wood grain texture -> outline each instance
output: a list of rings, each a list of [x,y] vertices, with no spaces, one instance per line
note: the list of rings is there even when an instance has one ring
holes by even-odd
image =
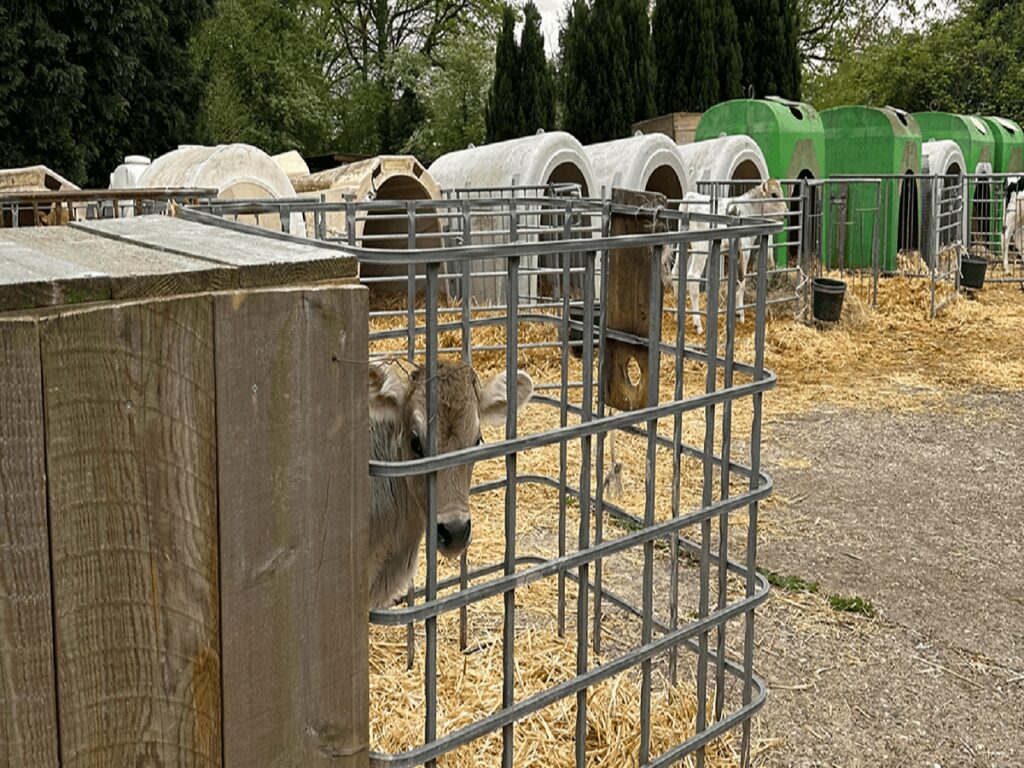
[[[217,561],[215,406],[211,299],[207,297],[95,308],[62,315],[40,323],[46,420],[61,758],[63,768],[122,766],[220,766],[221,760]]]
[[[281,240],[160,216],[78,222],[66,227],[34,227],[0,231],[0,312],[123,299],[156,298],[222,290],[278,286],[355,279],[359,268],[355,258],[307,239]]]
[[[227,768],[258,766],[367,766],[368,756],[368,619],[366,555],[368,537],[367,293],[361,286],[230,294],[216,297],[217,397],[223,633],[224,758]]]
[[[163,216],[144,216],[129,219],[101,220],[76,224],[76,228],[107,237],[125,240],[170,252],[233,267],[237,272],[236,287],[262,287],[355,277],[359,271],[355,257],[341,255],[337,249],[325,247],[314,240],[295,238],[288,240],[276,239]]]
[[[651,276],[654,269],[660,271],[660,260],[654,257],[652,247],[612,249],[609,254],[608,289],[607,327],[646,338],[649,333]],[[647,406],[648,355],[646,347],[611,339],[607,340],[608,360],[604,384],[606,400],[610,406],[623,410],[635,410]],[[614,236],[666,230],[664,220],[655,221],[650,215],[646,217],[613,213],[610,233]],[[646,207],[652,210],[666,206],[666,197],[659,193],[617,189],[612,189],[612,204]],[[628,370],[632,364],[639,375],[631,378]],[[662,311],[660,302],[656,311]]]
[[[0,322],[0,768],[45,768],[58,765],[51,605],[48,525],[47,520],[43,408],[38,332],[34,322]]]

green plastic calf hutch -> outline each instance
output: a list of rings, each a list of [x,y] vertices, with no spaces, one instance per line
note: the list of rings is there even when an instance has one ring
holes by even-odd
[[[726,135],[747,135],[756,142],[764,155],[770,176],[777,179],[819,179],[825,176],[825,140],[822,122],[816,110],[809,104],[772,97],[766,99],[740,99],[723,102],[712,107],[704,113],[697,128],[695,140],[700,141]],[[778,248],[776,260],[784,263],[786,251]],[[775,236],[775,243],[785,243],[787,232]],[[793,189],[786,191],[796,197],[799,191],[795,183]],[[792,202],[791,209],[798,210],[799,202]]]
[[[891,107],[841,106],[822,111],[820,115],[825,131],[826,164],[831,179],[841,176],[866,176],[885,177],[879,203],[879,190],[874,184],[850,182],[846,202],[849,211],[844,260],[846,267],[863,268],[871,267],[875,224],[877,224],[880,248],[879,259],[882,270],[894,270],[897,251],[918,249],[920,232],[920,208],[918,182],[922,161],[922,136],[916,121],[906,112]],[[823,205],[828,226],[828,204]],[[874,214],[880,206],[880,216]]]
[[[981,117],[960,115],[944,112],[921,112],[914,115],[920,126],[924,140],[953,140],[959,145],[964,156],[967,174],[984,176],[996,172],[996,141],[990,126]],[[995,206],[1000,195],[989,179],[975,178],[968,185],[968,209],[970,213],[970,245],[979,244],[990,248],[1001,231],[1001,221]]]

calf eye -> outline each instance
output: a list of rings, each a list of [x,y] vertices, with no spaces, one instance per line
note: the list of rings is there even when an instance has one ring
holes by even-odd
[[[418,458],[422,458],[424,454],[423,451],[419,436],[415,433],[413,433],[410,442],[410,447],[414,455]]]

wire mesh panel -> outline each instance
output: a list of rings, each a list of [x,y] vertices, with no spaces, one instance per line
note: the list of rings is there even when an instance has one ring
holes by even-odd
[[[907,174],[872,177],[860,176],[837,176],[826,180],[809,182],[811,195],[808,231],[809,251],[815,253],[818,262],[817,275],[841,277],[853,287],[855,294],[872,305],[877,304],[879,278],[892,275],[930,280],[930,312],[933,316],[956,295],[960,260],[964,252],[965,232],[965,186],[960,176],[916,176]]]
[[[985,259],[989,264],[985,282],[1024,282],[1024,263],[1020,241],[1021,214],[1023,197],[1019,194],[1019,176],[1012,174],[973,174],[964,177],[964,183],[970,192],[970,210],[965,215],[969,232],[968,253],[973,257]]]
[[[682,200],[670,200],[667,204],[684,212],[763,218],[780,223],[782,228],[770,238],[767,280],[769,288],[768,306],[789,305],[798,310],[806,273],[803,266],[805,185],[803,180],[786,180],[764,183],[757,180],[706,180],[698,183],[698,193],[692,193]],[[688,293],[690,305],[687,312],[697,329],[701,328],[704,314],[697,299],[701,293],[706,295],[708,282],[705,265],[709,255],[708,242],[695,242],[689,247],[686,257],[680,260],[678,253],[673,253],[666,267],[669,282],[675,291],[677,298]],[[727,243],[723,254],[728,257],[734,252],[742,255],[737,265],[740,276],[750,273],[750,279],[757,279],[751,267],[757,263],[755,238],[741,238],[735,243]],[[745,298],[742,289],[738,298],[741,315],[753,306]],[[725,279],[729,258],[720,259],[719,282]],[[686,292],[680,290],[680,275],[687,271],[688,286]]]
[[[436,248],[375,248],[323,245],[353,250],[362,263],[405,269],[414,288],[393,294],[398,303],[376,303],[370,330],[371,480],[371,760],[375,765],[463,764],[672,764],[689,756],[699,765],[748,764],[751,744],[750,719],[764,702],[765,686],[753,671],[754,613],[769,588],[755,568],[758,506],[772,486],[760,467],[762,395],[775,381],[763,365],[770,236],[781,228],[771,222],[604,201],[589,214],[599,223],[590,238],[574,237],[570,226],[537,218],[533,240],[523,242],[512,230],[495,243],[479,245],[469,236]],[[708,252],[706,327],[699,335],[688,329],[681,306],[663,313],[662,252],[700,245]],[[501,305],[478,305],[442,290],[447,275],[468,273],[475,263],[502,263],[505,295]],[[558,257],[557,301],[535,302],[520,293],[522,265],[539,256]],[[747,279],[748,324],[738,324],[740,285],[737,259],[723,265],[723,251],[747,237],[755,240],[755,277]],[[571,287],[576,263],[582,263],[579,295]]]

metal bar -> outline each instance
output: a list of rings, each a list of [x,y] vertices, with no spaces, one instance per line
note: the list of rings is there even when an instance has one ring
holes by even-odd
[[[758,501],[752,499],[749,506],[746,551],[746,595],[749,599],[754,593],[755,585],[757,542]],[[764,361],[765,309],[763,298],[767,293],[767,281],[759,276],[757,288],[758,305],[755,328],[755,345],[754,380],[759,382],[765,374]],[[743,668],[744,672],[742,700],[744,707],[750,702],[754,680],[753,667],[754,633],[754,615],[751,611],[746,613],[743,652]],[[756,477],[760,471],[762,400],[760,392],[753,395],[753,414],[751,426],[751,478]],[[742,727],[741,744],[741,765],[746,768],[750,760],[750,721],[745,721]],[[758,259],[759,265],[767,260],[767,240],[762,238]],[[755,481],[751,479],[751,491]]]
[[[717,355],[718,311],[721,239],[715,239],[711,245],[708,264],[707,317],[705,342],[708,361],[705,392],[710,393],[716,391],[717,379],[716,369]],[[705,631],[698,636],[697,696],[696,731],[699,735],[706,727],[708,636]],[[698,614],[700,619],[707,618],[709,607],[709,569],[711,528],[709,519],[701,522],[701,553],[699,567],[699,595]],[[705,409],[705,435],[703,465],[704,472],[702,502],[704,508],[712,504],[713,465],[709,458],[714,452],[714,436],[715,404],[709,404]],[[702,747],[696,751],[696,768],[703,768],[705,755]],[[766,264],[759,263],[759,267],[766,278]]]
[[[471,262],[465,260],[461,267],[461,293],[460,291],[462,356],[463,363],[468,366],[472,366],[471,321],[471,287],[472,281]],[[462,232],[462,244],[467,247],[472,245],[473,232],[468,201],[464,201],[461,206],[462,212],[461,228]],[[468,619],[468,610],[466,606],[461,606],[459,618],[459,638],[460,650],[466,650],[468,643],[467,629]],[[459,569],[459,588],[464,591],[468,585],[468,548],[460,554]]]
[[[433,415],[438,413],[438,370],[436,314],[439,265],[435,263],[426,266],[427,348],[426,371],[426,401],[427,413]],[[426,653],[424,668],[425,720],[424,743],[428,745],[437,739],[437,618],[432,616],[425,619]],[[426,562],[427,573],[425,602],[428,604],[437,598],[437,473],[431,473],[426,476],[427,483]],[[433,456],[438,453],[438,426],[436,418],[428,418],[426,455]],[[433,768],[433,762],[427,762],[428,767]]]
[[[601,309],[599,322],[597,406],[597,418],[603,418],[606,414],[605,392],[603,384],[607,375],[607,342],[608,337],[607,314],[603,309],[609,306],[608,295],[608,280],[601,279],[601,296],[599,304]],[[604,465],[605,437],[609,432],[597,432],[596,476],[598,483],[595,493],[594,516],[594,544],[600,544],[603,540],[604,500]],[[603,562],[599,557],[594,563],[594,596],[592,642],[594,653],[600,655],[602,646],[603,604]],[[609,236],[611,229],[611,206],[609,202],[602,206],[601,217],[601,232],[603,236]],[[609,250],[601,250],[600,255],[601,262],[600,275],[608,275],[610,256]]]
[[[647,405],[659,403],[660,375],[660,355],[662,287],[659,250],[652,249],[650,255],[651,262],[649,291],[648,324],[648,372]],[[657,430],[658,420],[654,419],[647,422],[648,435],[646,460],[644,526],[649,527],[655,523],[654,513],[656,489],[657,445]],[[654,541],[650,540],[644,543],[643,553],[642,600],[643,604],[642,627],[642,643],[646,646],[652,639]],[[649,658],[641,664],[641,691],[639,765],[643,765],[648,762],[650,750],[651,662]],[[652,230],[656,229],[658,223],[652,217],[651,226]]]
[[[517,372],[519,257],[514,257],[508,260],[508,273],[506,279],[506,300],[509,307],[506,329],[506,441],[517,437]],[[504,592],[504,618],[502,643],[503,653],[503,674],[502,705],[505,710],[513,706],[515,683],[514,669],[515,609],[515,586]],[[506,578],[515,574],[516,530],[516,486],[517,454],[511,451],[504,456],[507,482],[505,493],[505,542],[504,571]],[[511,722],[502,727],[502,768],[513,768],[513,726]],[[510,235],[516,237],[515,219],[513,217]]]
[[[584,552],[590,547],[591,471],[591,434],[585,434],[581,441],[580,518],[578,541],[579,551]],[[576,626],[577,639],[576,658],[576,676],[586,673],[588,664],[588,591],[582,588],[578,592]],[[591,421],[593,409],[593,342],[583,344],[583,395],[581,409],[581,422],[585,425]],[[586,755],[587,713],[586,689],[577,692],[575,751],[577,768],[584,768]],[[584,335],[594,327],[594,289],[595,253],[587,252],[584,257],[587,270],[584,282]],[[589,561],[583,561],[579,567],[579,584],[584,585],[589,583]]]
[[[734,357],[736,330],[738,259],[730,257],[727,296],[725,361],[723,375],[723,387],[727,390],[733,386]],[[728,499],[730,495],[730,473],[732,400],[726,400],[723,404],[722,429],[722,458],[720,480],[720,499]],[[729,515],[721,515],[719,521],[717,605],[721,609],[726,605],[727,580],[727,570],[725,563],[728,553]],[[723,717],[725,690],[724,669],[720,664],[716,671],[715,708],[714,719],[719,720]],[[724,658],[726,651],[726,629],[724,625],[717,628],[716,652],[719,658]],[[732,241],[730,253],[738,253],[738,242]]]
[[[561,286],[562,298],[561,339],[561,371],[559,421],[559,426],[564,429],[568,423],[568,388],[570,333],[569,315],[570,311],[570,256],[566,252],[563,256]],[[559,490],[558,553],[560,557],[565,555],[567,539],[566,507],[567,455],[568,442],[564,440],[559,443]],[[560,573],[558,577],[557,618],[559,637],[565,637],[565,573]],[[564,225],[567,229],[571,224],[567,217]],[[581,332],[585,344],[587,339],[586,334]]]

